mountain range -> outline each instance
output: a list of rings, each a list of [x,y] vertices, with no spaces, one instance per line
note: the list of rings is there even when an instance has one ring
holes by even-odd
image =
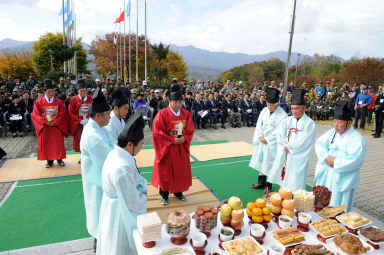
[[[287,57],[287,51],[279,51],[263,54],[257,54],[253,55],[241,53],[215,52],[202,49],[192,46],[178,46],[171,43],[170,49],[179,53],[185,61],[187,65],[189,74],[189,78],[193,78],[205,80],[209,79],[214,81],[222,73],[227,70],[234,67],[255,62],[265,61],[273,58],[277,58],[285,62]],[[0,41],[0,51],[31,51],[33,41],[19,41],[7,38]],[[291,65],[295,65],[297,60],[297,54],[292,52],[291,59]],[[83,42],[83,47],[87,50],[89,49],[89,45]],[[93,56],[89,56],[89,59],[93,59]],[[89,65],[90,68],[95,66]]]

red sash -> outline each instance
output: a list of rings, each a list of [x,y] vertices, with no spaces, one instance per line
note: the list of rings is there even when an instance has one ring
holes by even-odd
[[[286,151],[284,165],[282,169],[281,177],[282,181],[284,180],[286,171],[285,170],[287,161],[287,157],[288,153]],[[297,132],[301,132],[301,131],[295,128],[290,128],[288,134],[288,143],[290,139],[290,135],[292,131],[295,131],[295,135]]]

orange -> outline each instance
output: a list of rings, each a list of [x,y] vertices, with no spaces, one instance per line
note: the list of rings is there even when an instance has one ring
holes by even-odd
[[[272,215],[270,214],[268,215],[264,215],[263,217],[264,221],[268,222],[271,221],[272,217]]]
[[[273,212],[272,211],[271,207],[267,206],[262,209],[264,215],[269,215]]]
[[[254,207],[255,209],[255,204],[253,202],[249,202],[247,205],[247,210],[248,208],[251,212],[253,209]]]
[[[255,205],[260,208],[264,208],[266,205],[266,200],[262,198],[258,198],[255,202]]]
[[[254,216],[253,215],[251,210],[247,209],[246,212],[246,214],[250,217]]]
[[[256,207],[252,210],[252,214],[255,216],[262,216],[263,214],[262,209],[257,207]]]
[[[263,222],[263,216],[254,216],[256,215],[252,216],[252,220],[257,223],[259,223]]]

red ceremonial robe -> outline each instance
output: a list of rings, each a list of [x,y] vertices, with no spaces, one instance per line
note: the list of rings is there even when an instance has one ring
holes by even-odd
[[[33,123],[35,127],[37,138],[38,136],[38,150],[37,148],[38,155],[37,160],[57,160],[66,158],[66,154],[64,142],[64,137],[68,137],[68,118],[66,110],[64,105],[62,101],[54,97],[52,104],[47,101],[45,95],[43,97],[35,101],[32,116]],[[50,126],[46,125],[47,121],[46,115],[51,115],[52,122],[54,123],[54,126]]]
[[[85,100],[80,99],[79,95],[76,96],[71,98],[68,109],[69,119],[69,129],[73,139],[73,150],[77,152],[80,152],[80,144],[81,136],[83,129],[83,125],[79,123],[83,120],[83,116],[86,116],[87,119],[89,119],[89,112],[92,102],[92,97],[88,95],[87,95]]]
[[[153,140],[155,151],[155,160],[153,170],[151,185],[156,188],[160,188],[164,191],[168,191],[171,193],[183,192],[189,189],[192,184],[192,180],[190,160],[190,145],[194,131],[194,124],[190,112],[184,109],[180,109],[180,116],[175,116],[169,106],[157,113],[153,123]],[[183,135],[186,141],[182,144],[172,144],[177,136],[178,126],[181,121],[183,124]]]

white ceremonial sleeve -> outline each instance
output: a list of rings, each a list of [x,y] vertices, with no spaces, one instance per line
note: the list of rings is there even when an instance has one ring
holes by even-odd
[[[308,127],[304,129],[302,133],[298,139],[292,140],[288,142],[287,147],[290,153],[298,153],[302,151],[306,150],[313,145],[313,142],[315,138],[315,133],[316,127],[314,122],[310,121]]]
[[[336,158],[334,162],[334,168],[336,172],[345,172],[354,171],[361,168],[363,164],[365,156],[366,148],[366,144],[365,139],[362,138],[358,139],[351,139],[348,143],[348,151],[346,155],[345,153],[345,156],[341,158]]]

